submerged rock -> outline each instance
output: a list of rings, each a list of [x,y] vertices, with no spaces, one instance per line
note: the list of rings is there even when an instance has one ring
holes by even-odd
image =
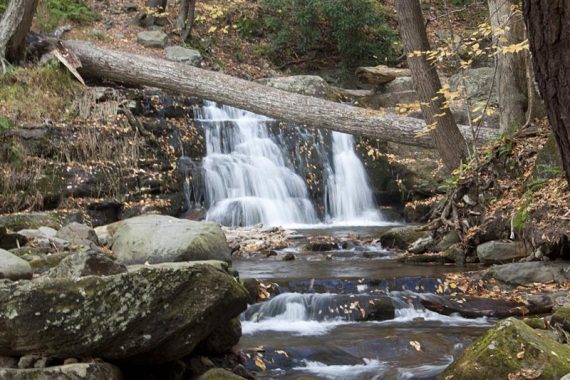
[[[212,223],[198,222],[159,215],[146,215],[125,220],[114,224],[107,227],[107,231],[111,233],[112,249],[119,262],[129,265],[133,264],[174,262],[204,260],[219,260],[230,261],[230,251],[224,234],[219,225]]]
[[[0,279],[20,280],[21,279],[32,279],[32,269],[30,265],[27,261],[22,259],[15,255],[10,252],[0,249]]]
[[[482,264],[486,264],[509,263],[526,257],[527,255],[526,247],[522,243],[514,242],[490,241],[477,246],[476,252],[479,260]]]
[[[115,366],[110,363],[81,363],[43,368],[27,369],[16,369],[0,368],[0,378],[4,380],[51,380],[55,379],[62,380],[123,380],[122,372]]]
[[[43,278],[27,282],[0,282],[0,355],[13,356],[31,354],[58,357],[98,357],[113,360],[154,363],[170,362],[191,354],[197,345],[219,328],[240,314],[246,307],[247,294],[244,288],[226,272],[206,264],[188,264],[178,264],[177,269],[146,267],[127,273],[103,277],[90,276],[77,279],[59,278]]]
[[[542,376],[532,378],[551,379],[558,379],[570,372],[570,346],[561,344],[550,338],[547,332],[533,329],[523,322],[513,318],[509,318],[500,322],[483,336],[473,343],[442,375],[442,379],[472,380],[491,379],[505,379],[510,378],[509,374],[525,370],[529,370]]]

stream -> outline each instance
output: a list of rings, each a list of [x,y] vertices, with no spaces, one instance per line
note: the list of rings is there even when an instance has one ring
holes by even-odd
[[[250,370],[260,371],[258,359],[262,359],[267,370],[258,374],[263,379],[435,379],[469,343],[484,333],[495,321],[486,319],[466,319],[459,316],[445,316],[424,309],[419,303],[420,297],[437,297],[435,291],[443,274],[459,270],[454,266],[423,264],[404,264],[395,260],[393,253],[374,245],[351,250],[334,250],[326,252],[304,252],[298,248],[288,248],[269,258],[249,258],[235,259],[233,265],[242,278],[255,278],[278,285],[279,293],[263,303],[250,306],[242,316],[243,335],[238,348],[246,353],[246,361]],[[362,227],[296,231],[305,236],[330,234],[335,236],[358,233],[359,237],[377,236],[382,228]],[[367,306],[374,301],[379,308],[386,306],[386,298],[395,309],[393,317],[375,309],[377,320],[362,320],[361,316],[372,311]],[[283,255],[294,250],[296,257],[295,261],[282,261]]]

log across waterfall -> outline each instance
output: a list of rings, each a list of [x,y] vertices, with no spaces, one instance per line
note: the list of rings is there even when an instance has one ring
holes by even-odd
[[[93,44],[83,41],[66,41],[65,46],[73,51],[83,64],[80,73],[133,85],[144,85],[156,87],[186,95],[200,97],[271,117],[317,128],[322,128],[355,135],[362,135],[402,144],[431,148],[435,145],[429,135],[420,133],[425,129],[425,122],[421,120],[388,113],[383,113],[333,102],[313,97],[290,93],[220,73],[197,68],[184,64],[108,49],[100,48]],[[496,135],[496,130],[481,128],[478,135],[482,142]],[[467,141],[472,139],[471,130],[465,126],[459,126]]]

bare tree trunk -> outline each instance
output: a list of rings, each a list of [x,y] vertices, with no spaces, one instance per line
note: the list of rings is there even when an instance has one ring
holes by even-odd
[[[526,69],[525,52],[517,53],[498,53],[497,58],[497,76],[499,107],[499,118],[500,130],[504,131],[510,128],[518,128],[524,125],[526,121],[526,113],[529,103]],[[524,24],[522,14],[515,11],[517,0],[488,0],[491,24],[495,36],[494,41],[499,48],[523,42],[524,38]]]
[[[8,59],[9,61],[17,63],[25,58],[25,39],[30,30],[35,11],[38,4],[38,0],[11,0],[0,21],[0,59]]]
[[[196,0],[189,0],[185,23],[185,26],[181,33],[181,37],[183,41],[187,41],[190,37],[194,22],[195,14]]]
[[[188,15],[189,4],[191,0],[180,0],[179,13],[177,18],[176,27],[178,30],[182,30],[185,28],[186,24],[187,15]]]
[[[287,92],[220,73],[193,67],[189,65],[107,49],[98,48],[94,44],[81,41],[66,41],[65,46],[73,51],[82,63],[82,68],[78,70],[84,75],[88,75],[133,85],[144,85],[161,88],[176,93],[208,99],[275,118],[317,128],[323,128],[351,134],[368,136],[401,144],[433,148],[433,141],[430,136],[418,135],[426,126],[422,120],[350,106],[321,99]],[[478,137],[482,140],[496,136],[496,131],[491,129],[483,129]],[[462,131],[470,137],[469,127],[461,126]]]
[[[396,5],[400,26],[400,33],[406,53],[425,52],[421,54],[410,54],[407,59],[416,91],[419,99],[426,123],[431,126],[431,133],[434,143],[444,162],[450,168],[456,168],[468,157],[468,147],[456,124],[451,112],[445,105],[445,97],[440,93],[441,83],[435,67],[427,59],[425,54],[430,48],[421,7],[420,0],[397,0]]]
[[[555,135],[560,152],[567,180],[570,184],[570,89],[568,83],[570,76],[570,62],[567,55],[570,50],[570,0],[524,0],[524,16],[528,31],[530,49],[532,53],[534,70],[546,108],[551,127]]]

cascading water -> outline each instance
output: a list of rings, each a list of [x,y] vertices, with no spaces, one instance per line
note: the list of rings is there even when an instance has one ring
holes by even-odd
[[[205,131],[207,154],[203,161],[203,171],[206,205],[208,209],[206,219],[230,226],[247,226],[261,223],[265,225],[312,225],[320,222],[314,205],[310,198],[308,189],[301,168],[295,167],[288,156],[292,154],[279,138],[268,126],[273,120],[249,112],[226,106],[219,106],[211,102],[205,102],[205,106],[195,112],[195,120]],[[364,167],[354,151],[354,141],[352,136],[334,132],[332,136],[332,161],[326,153],[322,156],[326,187],[324,220],[336,224],[368,224],[381,222],[382,218],[376,207]],[[303,139],[303,130],[297,128],[293,132],[298,134],[299,140]]]

